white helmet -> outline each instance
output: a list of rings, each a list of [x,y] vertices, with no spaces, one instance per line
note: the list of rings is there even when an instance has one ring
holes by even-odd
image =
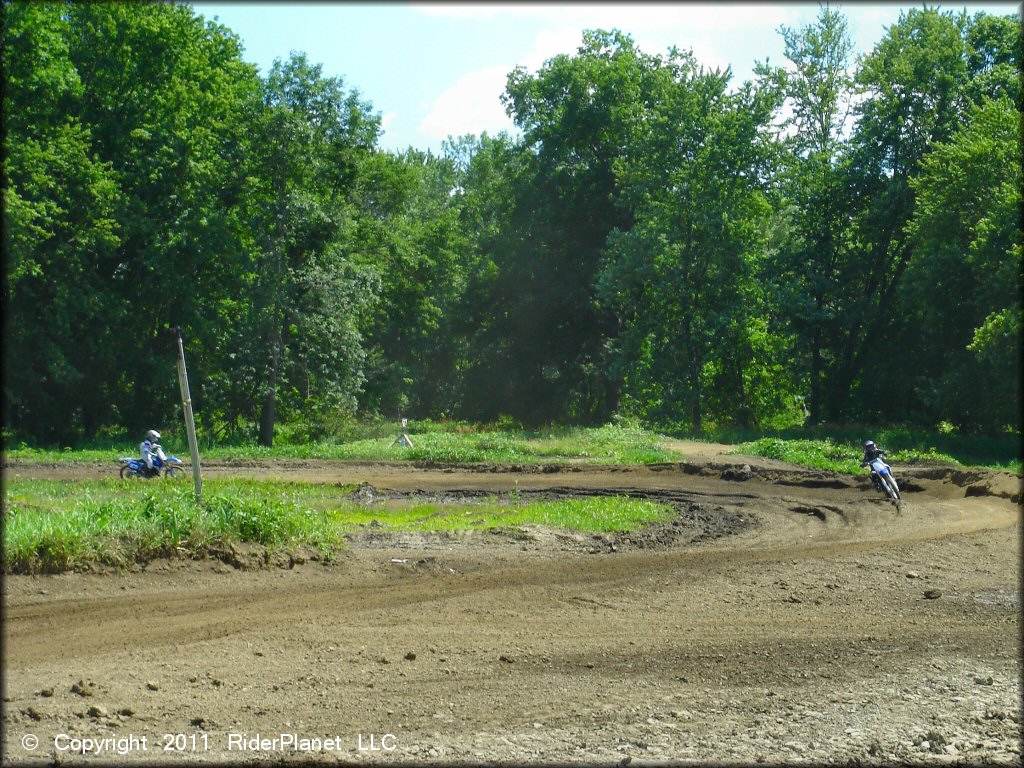
[[[146,437],[148,441],[154,442],[158,441],[161,437],[160,433],[152,429],[147,432]]]

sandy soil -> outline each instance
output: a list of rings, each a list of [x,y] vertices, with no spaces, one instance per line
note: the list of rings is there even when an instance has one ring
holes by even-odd
[[[384,536],[371,530],[352,538],[351,552],[326,565],[299,551],[265,562],[262,551],[242,547],[218,560],[155,562],[136,572],[9,576],[4,581],[3,763],[183,762],[507,763],[856,762],[876,764],[1017,763],[1021,762],[1020,476],[934,467],[896,467],[907,493],[900,510],[883,501],[867,481],[721,453],[725,448],[693,443],[685,463],[638,467],[417,466],[339,462],[215,462],[204,465],[204,476],[269,476],[336,484],[362,483],[368,504],[388,496],[419,495],[466,499],[481,494],[627,494],[669,501],[680,512],[673,524],[632,536],[580,536],[537,528],[443,536]],[[4,476],[109,477],[116,465],[34,465],[8,461]]]

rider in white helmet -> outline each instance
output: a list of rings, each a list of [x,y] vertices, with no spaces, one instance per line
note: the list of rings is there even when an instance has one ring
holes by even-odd
[[[140,445],[140,452],[145,462],[150,475],[154,475],[158,473],[158,469],[154,468],[153,464],[154,456],[158,457],[161,462],[165,462],[167,458],[158,442],[161,436],[156,430],[150,429],[146,434],[145,440]]]

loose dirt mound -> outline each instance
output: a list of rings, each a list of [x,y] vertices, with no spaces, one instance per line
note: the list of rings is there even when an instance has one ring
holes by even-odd
[[[596,537],[527,526],[515,531],[403,537],[368,530],[352,538],[351,552],[327,566],[299,553],[274,564],[257,548],[242,548],[200,561],[157,561],[134,573],[7,577],[5,584],[4,762],[95,762],[96,744],[106,744],[101,760],[163,760],[175,750],[203,762],[271,760],[406,762],[713,762],[1016,763],[1020,762],[1020,477],[922,466],[897,470],[907,492],[903,509],[892,508],[863,477],[843,477],[742,457],[708,455],[700,460],[649,467],[464,467],[332,462],[212,462],[203,466],[207,476],[251,476],[373,487],[371,496],[456,498],[515,492],[529,499],[620,493],[672,503],[678,514],[669,522],[636,534]],[[6,476],[111,477],[117,466],[85,464],[46,468],[8,461]],[[147,748],[118,740],[129,736],[148,737]]]

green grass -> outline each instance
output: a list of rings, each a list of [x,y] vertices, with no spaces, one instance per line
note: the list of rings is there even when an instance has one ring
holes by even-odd
[[[346,545],[345,535],[368,527],[393,531],[451,531],[515,527],[530,524],[587,532],[631,531],[672,514],[668,506],[623,497],[578,499],[536,503],[494,498],[477,505],[416,504],[390,508],[361,506],[344,498],[354,487],[237,479],[212,480],[205,485],[203,503],[197,502],[189,484],[106,481],[47,481],[9,480],[4,490],[4,571],[10,573],[51,572],[78,569],[94,564],[122,567],[164,556],[201,557],[212,547],[243,541],[261,544],[272,550],[300,545],[319,549],[325,558]]]
[[[92,563],[121,566],[166,555],[202,555],[209,546],[237,541],[249,541],[273,547],[299,543],[321,549],[326,556],[343,541],[322,516],[284,496],[264,497],[256,493],[214,492],[200,505],[188,485],[167,483],[121,483],[119,488],[111,481],[68,483],[45,481],[10,481],[4,492],[4,548],[6,572],[53,572],[79,568]]]
[[[668,518],[672,510],[669,506],[622,496],[612,497],[594,497],[531,503],[513,502],[504,503],[495,499],[480,505],[460,505],[456,507],[426,503],[389,511],[360,508],[331,510],[328,515],[339,528],[349,532],[368,527],[394,531],[453,531],[514,528],[523,525],[538,525],[566,530],[591,533],[628,532]]]
[[[872,439],[885,450],[893,461],[916,461],[945,462],[961,466],[1008,470],[1020,473],[1022,469],[1022,442],[1019,434],[983,435],[966,435],[948,431],[912,429],[897,427],[815,425],[788,429],[757,431],[753,430],[723,429],[708,433],[703,438],[738,445],[737,452],[751,453],[838,471],[848,471],[851,458],[859,461],[864,440]],[[785,449],[772,440],[791,445]],[[791,458],[782,458],[783,452]]]
[[[785,439],[777,437],[765,437],[738,445],[732,453],[752,455],[776,459],[795,464],[847,474],[857,474],[866,471],[859,466],[863,452],[860,442],[835,442],[829,438],[816,440],[808,439]],[[939,452],[934,448],[923,450],[913,447],[900,449],[888,444],[877,441],[882,448],[887,450],[887,460],[891,463],[929,462],[962,465],[954,456]],[[1020,460],[990,467],[1020,472]]]
[[[205,447],[200,452],[201,460],[233,458],[336,459],[379,461],[418,461],[448,463],[566,463],[647,464],[673,460],[675,454],[661,446],[662,436],[646,430],[608,425],[600,428],[565,428],[536,431],[495,430],[459,424],[426,423],[411,423],[408,432],[414,444],[413,448],[392,445],[397,434],[395,427],[381,437],[379,425],[367,430],[368,436],[350,435],[348,439],[324,439],[316,442],[278,443],[270,449],[250,444]],[[44,462],[112,460],[124,455],[135,455],[135,447],[127,442],[122,446],[87,446],[73,450],[31,447],[21,443],[4,451],[7,458]],[[172,438],[164,441],[164,450],[185,459],[189,456],[187,447]]]

